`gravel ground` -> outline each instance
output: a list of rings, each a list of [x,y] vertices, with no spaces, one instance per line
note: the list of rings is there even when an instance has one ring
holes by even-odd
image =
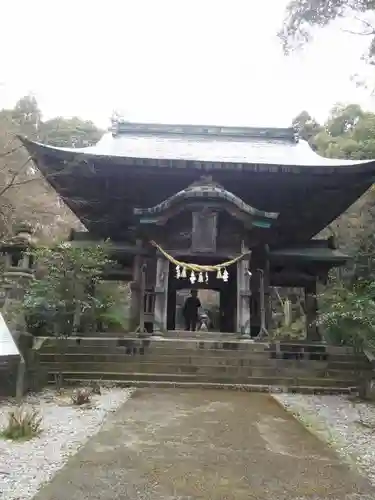
[[[39,411],[43,419],[43,431],[40,436],[24,442],[17,442],[0,439],[0,500],[31,500],[44,483],[49,481],[52,477],[83,444],[99,430],[108,413],[114,412],[131,396],[133,389],[102,389],[102,394],[94,396],[90,405],[86,407],[72,406],[70,402],[71,391],[58,397],[51,389],[37,395],[31,395],[24,399],[25,406]],[[0,402],[0,426],[2,427],[9,411],[14,408],[15,402],[9,400]]]
[[[342,458],[359,469],[361,473],[366,475],[374,487],[375,485],[375,405],[354,400],[344,396],[328,396],[289,394],[275,394],[274,398],[296,417],[313,433],[325,441],[337,451]]]

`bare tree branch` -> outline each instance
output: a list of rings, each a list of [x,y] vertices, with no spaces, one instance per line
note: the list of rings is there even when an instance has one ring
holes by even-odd
[[[16,179],[24,169],[32,158],[30,155],[27,160],[23,164],[17,172],[14,172],[9,182],[1,189],[0,190],[0,197],[4,195],[5,192],[13,186],[16,180]]]
[[[342,32],[354,35],[365,36],[371,36],[375,35],[375,30],[370,32],[364,32],[354,31],[346,29],[342,29]]]
[[[32,177],[34,178],[24,179],[24,180],[12,183],[13,184],[9,186],[8,189],[16,187],[23,186],[23,185],[38,181],[39,182],[43,181],[42,180],[41,178],[37,177]]]
[[[366,20],[357,16],[354,16],[354,20],[355,19],[363,24],[372,31],[373,34],[375,31],[375,26],[373,24]]]
[[[0,153],[0,158],[6,157],[6,156],[10,155],[19,150],[24,146],[21,144],[14,148],[13,148],[10,150],[3,153]],[[12,143],[13,141],[13,140],[9,142]]]

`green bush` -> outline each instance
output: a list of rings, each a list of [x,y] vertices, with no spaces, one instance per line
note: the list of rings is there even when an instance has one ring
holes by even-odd
[[[375,282],[364,280],[359,280],[350,286],[340,283],[333,283],[322,296],[321,305],[321,313],[319,317],[319,322],[324,328],[325,335],[328,342],[341,345],[345,344],[350,345],[358,349],[365,347],[375,350]]]
[[[32,334],[46,336],[53,335],[67,337],[78,331],[83,318],[95,318],[95,313],[103,307],[100,296],[96,296],[95,287],[100,282],[103,270],[105,266],[111,265],[108,255],[108,249],[103,245],[90,246],[82,248],[66,243],[62,243],[53,247],[45,247],[34,250],[34,257],[37,263],[37,270],[36,275],[25,295],[23,303],[24,312],[28,326]]]
[[[298,318],[289,325],[283,325],[276,329],[271,334],[273,340],[295,340],[304,339],[306,336],[306,324],[305,319],[304,317]]]

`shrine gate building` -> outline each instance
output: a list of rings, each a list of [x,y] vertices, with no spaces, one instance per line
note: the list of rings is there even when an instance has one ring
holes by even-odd
[[[220,331],[242,336],[263,337],[268,335],[271,320],[270,287],[303,287],[305,292],[307,339],[312,342],[320,339],[315,319],[317,312],[316,287],[319,281],[325,281],[331,268],[342,265],[349,259],[336,248],[333,239],[315,239],[317,235],[362,195],[374,181],[375,161],[356,161],[322,158],[292,129],[147,124],[118,122],[95,146],[77,149],[52,147],[20,138],[42,173],[70,208],[84,224],[88,232],[72,232],[72,241],[97,242],[110,239],[117,264],[109,274],[111,278],[132,281],[132,329],[157,333],[175,329],[176,291],[181,288],[209,288],[220,292]]]

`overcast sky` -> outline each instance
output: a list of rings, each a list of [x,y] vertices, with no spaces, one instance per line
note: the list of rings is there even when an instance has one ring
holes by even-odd
[[[352,74],[362,70],[360,57],[369,41],[364,37],[354,37],[345,33],[338,27],[320,31],[313,44],[297,55],[289,58],[284,57],[276,33],[281,26],[286,0],[63,0],[2,0],[0,42],[1,52],[0,75],[0,106],[11,106],[19,96],[31,92],[35,94],[45,117],[78,115],[105,127],[113,110],[118,109],[130,121],[278,126],[287,126],[299,111],[306,109],[323,121],[334,102],[357,102],[367,107],[373,107],[368,91],[358,88],[349,80]]]

